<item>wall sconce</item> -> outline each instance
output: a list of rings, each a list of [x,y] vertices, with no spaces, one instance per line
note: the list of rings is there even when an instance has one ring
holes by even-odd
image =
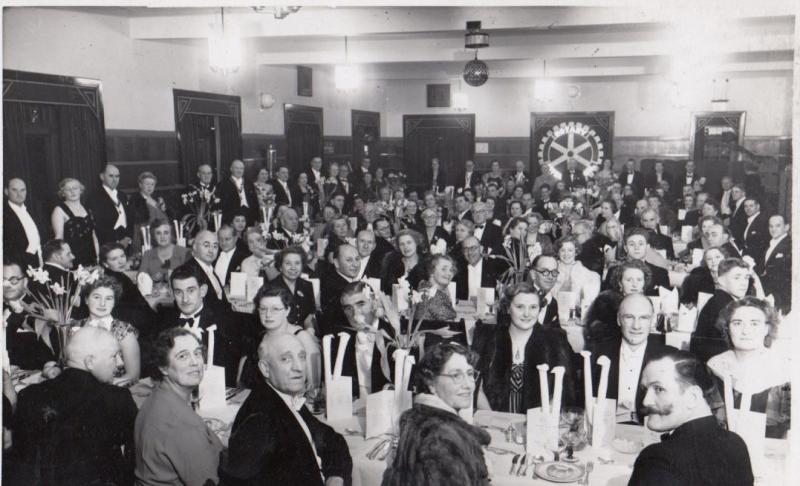
[[[259,109],[263,111],[270,108],[274,105],[276,101],[275,97],[271,94],[267,93],[261,93],[259,96]]]

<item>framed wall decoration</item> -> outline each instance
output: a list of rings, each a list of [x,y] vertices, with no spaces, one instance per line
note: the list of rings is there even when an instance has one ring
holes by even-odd
[[[612,158],[613,129],[614,125],[614,112],[547,112],[531,113],[531,173],[534,177],[541,172],[541,164],[548,164],[552,169],[561,170],[566,167],[566,162],[572,158],[580,165],[586,167]]]
[[[313,96],[313,86],[312,82],[313,76],[311,67],[301,66],[297,65],[297,92],[298,96],[311,97]]]

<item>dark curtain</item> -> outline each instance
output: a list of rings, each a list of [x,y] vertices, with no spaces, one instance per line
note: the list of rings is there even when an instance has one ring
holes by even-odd
[[[103,169],[105,165],[105,135],[101,129],[99,121],[92,111],[88,107],[68,106],[59,106],[57,110],[59,119],[60,162],[63,177],[74,177],[81,181],[87,186],[87,190],[94,188],[99,188],[98,175]]]
[[[242,151],[241,132],[233,117],[220,117],[217,117],[217,129],[220,135],[219,139],[221,159],[220,162],[223,168],[223,172],[230,167],[230,165],[233,160],[242,158]]]
[[[179,123],[179,142],[183,173],[183,182],[188,184],[194,182],[196,178],[197,167],[204,164],[210,164],[216,173],[216,152],[214,131],[212,129],[214,122],[213,116],[186,114]]]
[[[314,156],[319,156],[323,153],[321,127],[315,124],[293,123],[287,128],[287,135],[288,155],[287,160],[289,167],[290,173],[297,173],[307,170],[309,162]]]
[[[25,132],[26,114],[25,107],[30,105],[19,103],[4,102],[3,105],[3,142],[4,162],[3,160],[4,188],[9,179],[19,177],[27,181],[31,178],[28,170]]]
[[[472,138],[471,134],[459,128],[447,128],[433,127],[429,128],[417,127],[407,138],[405,144],[405,153],[406,169],[409,182],[416,186],[426,186],[431,183],[427,179],[430,175],[430,162],[432,158],[438,157],[440,161],[440,169],[443,173],[445,185],[454,185],[459,175],[463,173],[464,161],[472,157]]]

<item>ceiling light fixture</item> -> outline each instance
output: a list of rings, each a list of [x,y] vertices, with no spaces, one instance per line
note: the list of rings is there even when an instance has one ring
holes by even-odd
[[[209,45],[209,65],[212,71],[225,75],[237,72],[239,70],[241,57],[241,39],[229,31],[225,31],[224,8],[220,8],[220,29],[212,34],[208,39]]]
[[[470,49],[475,49],[475,58],[466,64],[463,71],[463,78],[468,85],[476,87],[482,85],[489,79],[489,72],[488,67],[485,62],[478,60],[477,55],[477,50],[489,46],[489,34],[481,30],[481,21],[467,21],[467,32],[465,35],[465,48]]]
[[[289,15],[297,12],[303,7],[299,6],[278,6],[274,7],[260,6],[255,6],[251,8],[258,13],[272,13],[276,20],[280,20],[285,18]]]
[[[344,91],[354,91],[360,86],[361,78],[358,68],[349,62],[348,38],[345,35],[345,63],[335,67],[334,77],[336,89]]]

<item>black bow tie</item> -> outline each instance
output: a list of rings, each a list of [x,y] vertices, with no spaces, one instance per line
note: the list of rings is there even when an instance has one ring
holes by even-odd
[[[477,225],[476,224],[475,229],[484,229],[485,225],[486,224],[482,224],[481,225]]]
[[[188,318],[180,317],[179,320],[182,324],[188,324],[189,326],[193,326],[195,321],[195,319],[199,319],[200,317],[200,313],[197,313],[193,316]]]

